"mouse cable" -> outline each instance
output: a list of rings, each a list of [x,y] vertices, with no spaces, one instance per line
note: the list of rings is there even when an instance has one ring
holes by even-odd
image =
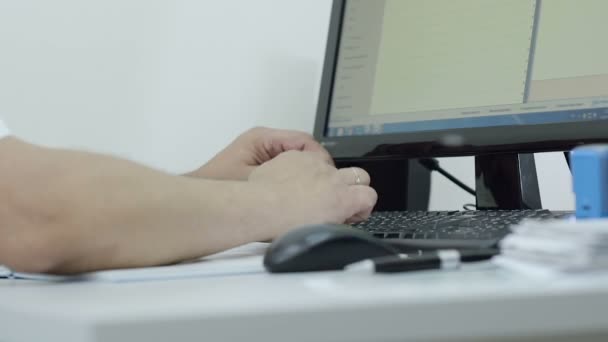
[[[461,188],[470,194],[474,196],[476,195],[476,191],[471,188],[459,180],[444,169],[439,165],[439,161],[434,158],[422,158],[418,159],[419,163],[423,166],[430,171],[436,171]]]

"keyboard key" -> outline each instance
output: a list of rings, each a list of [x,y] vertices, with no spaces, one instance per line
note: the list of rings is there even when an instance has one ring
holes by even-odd
[[[447,211],[425,212],[376,212],[366,221],[358,224],[354,227],[371,233],[378,238],[426,239],[481,240],[502,238],[510,232],[510,226],[518,223],[525,218],[556,219],[566,218],[572,214],[567,212],[553,212],[546,210],[537,210],[503,211]]]

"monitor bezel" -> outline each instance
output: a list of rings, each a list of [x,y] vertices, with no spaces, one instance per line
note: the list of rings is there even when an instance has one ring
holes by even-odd
[[[527,153],[534,152],[567,151],[579,145],[594,143],[608,143],[608,120],[598,120],[582,122],[533,125],[501,126],[430,131],[374,135],[333,137],[327,137],[327,128],[340,40],[345,5],[347,0],[333,0],[323,72],[321,82],[314,132],[314,137],[323,144],[334,158],[359,160],[364,159],[404,159],[420,157],[464,156],[501,153]],[[452,145],[455,136],[461,142]]]

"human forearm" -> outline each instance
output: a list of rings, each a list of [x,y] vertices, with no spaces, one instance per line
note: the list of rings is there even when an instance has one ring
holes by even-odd
[[[42,149],[14,140],[4,142],[1,148],[13,152],[0,157],[2,195],[1,236],[7,237],[0,252],[0,262],[24,271],[68,273],[101,269],[164,264],[205,255],[247,242],[271,238],[270,230],[261,224],[278,226],[264,210],[272,209],[277,200],[272,193],[255,184],[243,182],[223,182],[193,179],[168,175],[119,159],[87,153]]]

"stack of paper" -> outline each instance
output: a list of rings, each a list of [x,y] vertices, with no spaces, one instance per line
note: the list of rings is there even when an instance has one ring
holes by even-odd
[[[608,220],[593,220],[525,221],[521,224],[512,228],[513,232],[500,243],[501,255],[494,258],[494,262],[501,266],[519,271],[541,275],[571,273],[578,273],[592,271],[608,270]]]

